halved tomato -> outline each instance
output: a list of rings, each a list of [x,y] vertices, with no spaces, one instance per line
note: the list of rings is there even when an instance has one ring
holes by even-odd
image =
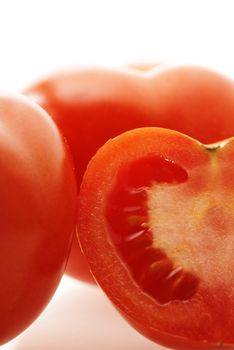
[[[156,342],[175,349],[234,347],[234,282],[233,278],[234,222],[233,212],[234,208],[234,139],[207,146],[189,137],[175,131],[157,128],[142,128],[125,133],[109,141],[98,151],[89,164],[81,186],[78,231],[81,244],[95,278],[110,299],[128,321],[140,332]]]

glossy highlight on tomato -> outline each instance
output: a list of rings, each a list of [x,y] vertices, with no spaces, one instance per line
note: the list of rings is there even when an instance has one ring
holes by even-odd
[[[64,271],[75,228],[77,200],[77,192],[73,165],[67,149],[56,126],[47,113],[27,98],[22,96],[4,96],[0,96],[0,199],[0,295],[0,344],[7,342],[20,333],[34,321],[47,304],[56,290]]]
[[[176,349],[233,348],[234,343],[233,261],[232,257],[233,247],[234,171],[233,167],[234,153],[234,139],[207,146],[187,136],[172,130],[156,128],[143,128],[127,132],[109,141],[98,151],[89,164],[81,186],[78,231],[81,244],[96,280],[115,306],[136,329],[157,343]]]
[[[92,68],[60,73],[50,77],[36,84],[24,92],[41,105],[52,117],[64,135],[69,145],[74,161],[76,169],[76,178],[79,187],[88,162],[99,148],[109,139],[131,129],[150,126],[167,128],[179,131],[192,137],[206,144],[219,141],[234,135],[234,86],[233,81],[222,75],[205,68],[195,67],[168,67],[164,65],[154,65],[150,64],[114,69]],[[93,281],[86,263],[81,252],[77,241],[75,240],[72,249],[67,270],[73,276],[89,281]]]

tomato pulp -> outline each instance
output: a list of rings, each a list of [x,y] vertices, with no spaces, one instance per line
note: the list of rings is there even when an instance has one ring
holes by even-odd
[[[95,278],[113,303],[130,323],[140,332],[156,342],[175,349],[228,347],[234,348],[234,305],[233,260],[234,238],[233,234],[234,222],[233,216],[234,204],[233,196],[234,190],[234,138],[208,147],[189,137],[174,131],[157,128],[142,128],[125,133],[108,142],[98,151],[89,164],[81,186],[78,230],[82,247],[87,257]]]
[[[42,109],[25,97],[0,96],[0,195],[1,199],[0,206],[0,304],[0,344],[7,342],[25,329],[39,314],[47,304],[54,292],[61,278],[64,271],[75,227],[77,194],[73,165],[56,125]]]
[[[131,129],[148,126],[157,126],[176,130],[193,137],[204,143],[212,143],[234,135],[234,89],[233,82],[225,77],[207,69],[195,67],[168,67],[157,65],[154,70],[151,65],[138,67],[141,71],[131,68],[123,68],[118,70],[98,69],[79,70],[71,72],[66,72],[49,78],[39,83],[27,90],[26,94],[40,104],[52,117],[63,133],[67,140],[75,163],[77,183],[79,187],[88,162],[99,148],[109,139]],[[91,281],[92,280],[77,241],[75,239],[69,261],[67,271],[74,276]]]

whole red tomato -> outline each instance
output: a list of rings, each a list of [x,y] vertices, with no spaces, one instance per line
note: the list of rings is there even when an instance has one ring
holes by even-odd
[[[233,278],[234,222],[234,138],[208,146],[178,132],[159,128],[143,128],[127,132],[109,141],[99,149],[88,165],[80,190],[80,201],[78,221],[78,232],[82,248],[88,260],[95,278],[112,302],[129,322],[140,332],[156,342],[174,349],[234,348],[234,282]]]
[[[225,77],[210,70],[196,67],[178,67],[170,68],[157,65],[154,70],[151,65],[141,65],[137,71],[134,66],[117,70],[97,69],[79,70],[71,72],[66,72],[50,77],[28,89],[25,93],[41,105],[53,118],[64,134],[68,142],[75,162],[77,183],[79,187],[88,162],[97,150],[101,146],[109,139],[125,131],[136,128],[148,126],[157,126],[177,130],[193,137],[205,143],[211,143],[232,136],[234,132],[234,85],[232,81]],[[77,240],[75,240],[72,249],[67,269],[69,273],[76,277],[91,281],[92,279],[85,261],[79,247]]]
[[[54,292],[63,274],[74,230],[76,218],[76,188],[74,170],[61,136],[55,124],[41,108],[23,96],[19,97],[0,96],[0,195],[1,199],[0,206],[0,300],[0,344],[7,342],[25,329],[39,314],[47,304]]]

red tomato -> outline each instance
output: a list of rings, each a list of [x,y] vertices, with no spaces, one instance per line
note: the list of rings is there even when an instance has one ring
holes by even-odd
[[[74,173],[68,154],[57,128],[46,112],[24,97],[0,96],[0,193],[1,197],[0,210],[0,284],[0,344],[7,342],[25,329],[39,314],[47,304],[54,292],[60,280],[64,270],[74,230],[76,218],[76,189]]]
[[[152,65],[142,65],[139,72],[134,68],[124,68],[115,71],[102,69],[84,70],[57,75],[49,78],[28,89],[26,93],[43,107],[51,115],[66,137],[75,162],[77,182],[79,187],[88,162],[100,146],[104,144],[108,139],[128,130],[140,127],[151,126],[157,126],[177,130],[193,137],[205,143],[211,143],[234,135],[234,84],[228,78],[206,69],[195,67],[186,67],[168,68],[157,66],[153,70]],[[74,276],[91,281],[91,277],[85,261],[79,248],[78,242],[74,241],[68,265],[67,271]]]
[[[234,346],[234,305],[233,258],[234,242],[233,238],[234,222],[233,212],[234,204],[234,138],[223,143],[206,146],[191,138],[175,131],[157,128],[142,128],[125,133],[106,143],[96,154],[90,162],[81,184],[78,230],[82,248],[88,260],[94,276],[112,302],[136,329],[154,341],[171,348],[180,349],[196,349]]]

